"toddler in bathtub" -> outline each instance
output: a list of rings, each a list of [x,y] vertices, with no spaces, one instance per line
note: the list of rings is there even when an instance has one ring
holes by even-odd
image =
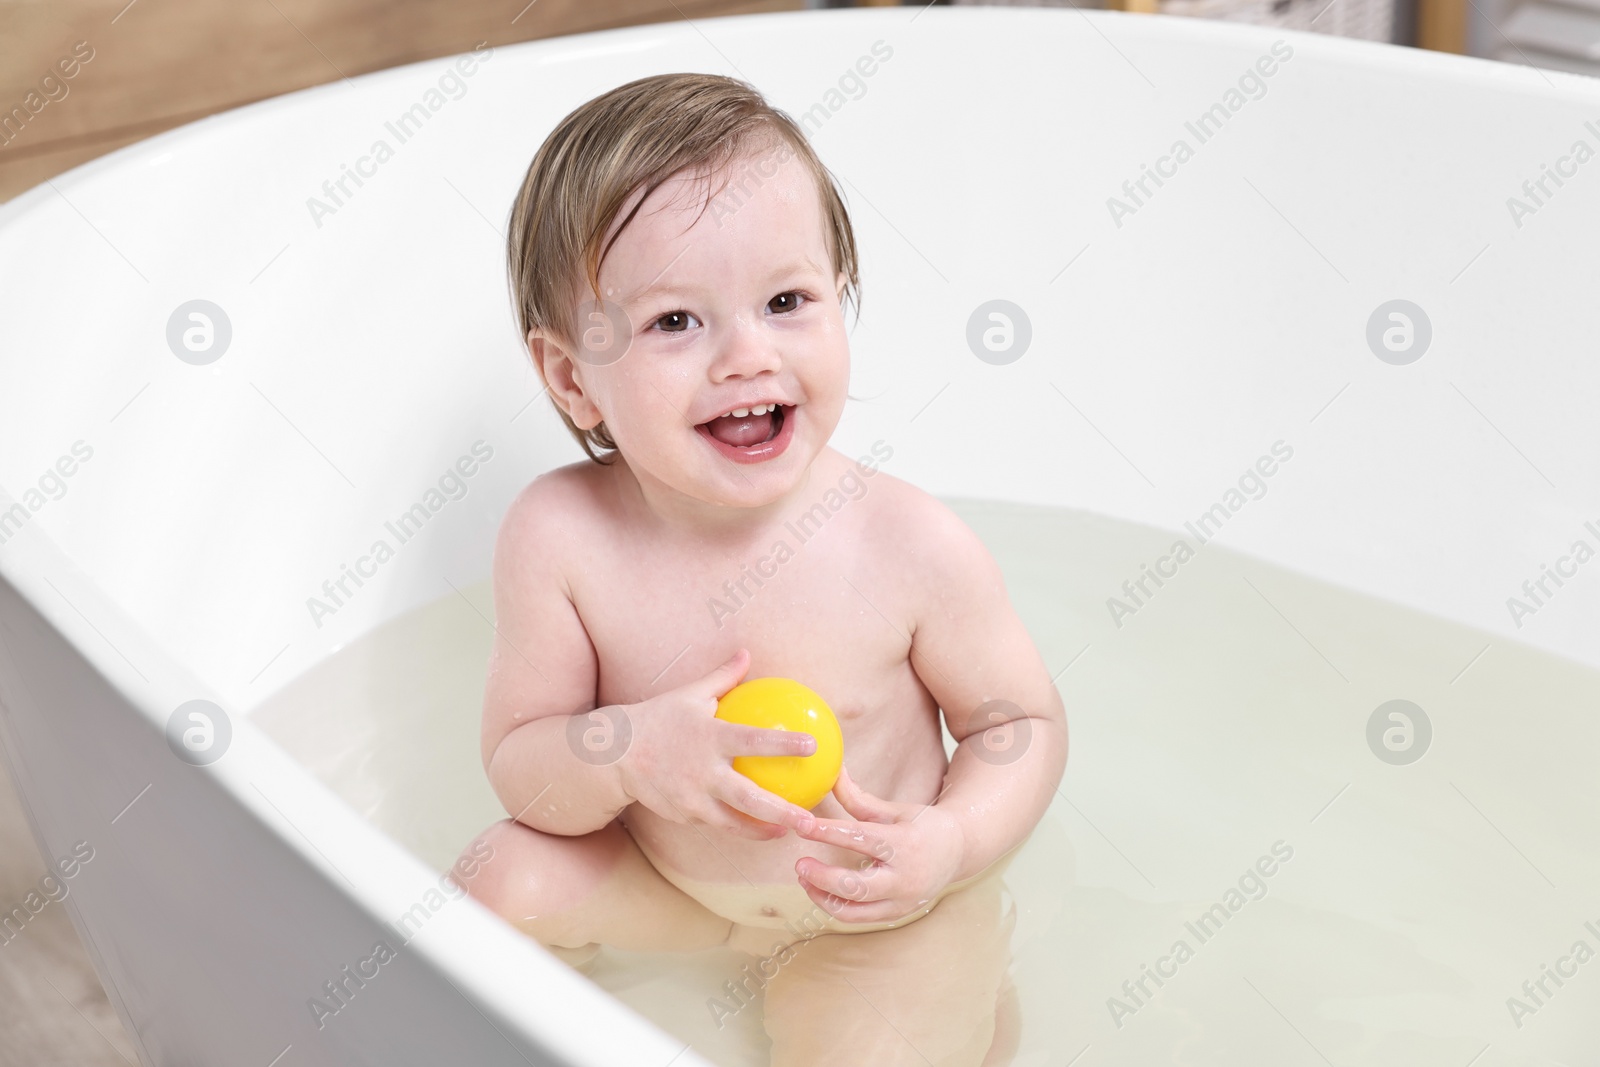
[[[517,496],[500,528],[492,576],[498,620],[483,714],[482,757],[508,814],[468,847],[494,857],[462,883],[482,904],[580,968],[603,944],[629,950],[687,950],[727,944],[756,958],[736,983],[706,993],[716,1023],[760,997],[774,1065],[1008,1063],[1016,1006],[1008,975],[1012,909],[1002,902],[1000,871],[1043,814],[1066,764],[1067,738],[1063,705],[984,545],[953,513],[925,492],[828,447],[846,397],[850,366],[842,304],[859,300],[855,240],[838,189],[796,125],[743,82],[704,74],[670,74],[635,81],[591,100],[563,119],[535,155],[510,217],[509,268],[522,331],[559,414],[590,459],[538,477]],[[843,731],[845,768],[831,794],[807,812],[732,771],[733,756],[811,754],[810,735],[734,725],[713,717],[719,697],[745,678],[775,675],[798,679],[831,702]],[[947,762],[939,713],[959,747]]]

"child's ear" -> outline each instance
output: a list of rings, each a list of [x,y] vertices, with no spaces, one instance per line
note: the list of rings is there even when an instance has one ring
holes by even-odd
[[[535,328],[528,331],[527,342],[531,358],[559,408],[568,415],[580,430],[591,429],[602,421],[601,414],[586,394],[576,371],[576,363],[555,339]]]

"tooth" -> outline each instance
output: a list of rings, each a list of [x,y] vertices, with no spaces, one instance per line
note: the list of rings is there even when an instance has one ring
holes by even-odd
[[[754,405],[750,410],[751,414],[758,416],[766,414],[770,409],[768,405],[762,404]]]
[[[750,413],[750,409],[746,408],[736,408],[730,413],[733,417],[740,418],[747,417]]]

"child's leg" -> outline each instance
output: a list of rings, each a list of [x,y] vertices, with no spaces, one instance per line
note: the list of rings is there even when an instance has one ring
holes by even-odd
[[[1010,1067],[1020,1049],[1021,1025],[1020,995],[1011,977],[1008,973],[999,993],[996,1010],[994,1039],[981,1067]]]
[[[997,1028],[997,1003],[1006,993],[1015,912],[1003,895],[1003,882],[997,872],[943,898],[927,916],[901,927],[877,932],[824,934],[792,946],[793,956],[766,985],[764,1023],[773,1043],[772,1067],[811,1065],[894,1067],[969,1067],[1006,1062],[1016,1034],[998,1032],[1016,1027],[1015,1017]],[[1003,1004],[1002,1014],[1010,1015],[1015,1004]]]
[[[584,836],[549,835],[508,819],[491,825],[463,854],[463,860],[483,853],[480,841],[494,850],[470,879],[455,878],[479,902],[569,962],[577,962],[598,943],[628,950],[691,950],[724,944],[732,925],[677,889],[655,870],[619,821]]]

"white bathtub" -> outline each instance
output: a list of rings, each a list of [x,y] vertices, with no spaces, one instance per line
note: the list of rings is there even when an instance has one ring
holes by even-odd
[[[1521,644],[1600,668],[1600,562],[1515,620],[1506,601],[1600,522],[1600,362],[1594,358],[1600,163],[1569,154],[1579,139],[1600,147],[1600,86],[1595,81],[1416,51],[1179,19],[1019,8],[820,12],[685,22],[501,48],[431,98],[453,61],[430,61],[274,99],[112,153],[0,206],[0,738],[42,851],[54,858],[89,843],[66,904],[145,1064],[704,1063],[685,1047],[467,902],[437,911],[382,975],[321,1029],[306,1004],[324,984],[368,954],[439,875],[328,790],[250,720],[252,711],[338,649],[418,605],[482,582],[494,530],[515,491],[577,456],[514,336],[502,272],[508,205],[533,151],[567,110],[606,88],[645,74],[685,68],[740,74],[798,117],[841,179],[863,248],[866,304],[853,343],[853,397],[834,445],[852,456],[892,440],[890,471],[940,495],[1072,507],[1176,530],[1278,438],[1299,450],[1293,478],[1220,540],[1262,559]],[[1082,1040],[1041,1063],[1245,1062],[1272,1026],[1304,1062],[1388,1062],[1411,1046],[1417,1008],[1406,993],[1359,976],[1311,996],[1357,1033],[1256,1010],[1194,1022],[1193,1037],[1153,1054],[1106,1018],[1117,977],[1136,972],[1144,947],[1080,965],[1094,974],[1068,986]],[[1493,1049],[1480,1063],[1556,1063],[1573,1033],[1593,1035],[1600,971],[1548,1011],[1590,1011],[1588,1025],[1512,1027],[1500,1002],[1563,946],[1526,945],[1526,968],[1460,965],[1449,1018],[1481,1020],[1433,1027],[1419,1048]],[[1534,831],[1460,811],[1484,838],[1482,909],[1465,917],[1486,930],[1594,900],[1594,859],[1572,852],[1538,856],[1543,882],[1504,848]],[[1118,854],[1153,854],[1178,813],[1206,798],[1180,794],[1143,819],[1060,821],[1078,852],[1078,884],[1149,902],[1196,900],[1213,891],[1173,878],[1142,878]],[[479,440],[493,451],[451,501],[360,586],[315,614],[307,605]],[[197,698],[224,708],[233,731],[226,753],[190,767],[170,750],[163,731],[179,705]],[[979,360],[966,342],[969,316],[1002,298],[1025,309],[1032,332],[1014,363]],[[1432,343],[1415,362],[1391,363],[1368,347],[1368,319],[1387,301],[1425,309]],[[1433,764],[1448,781],[1534,795],[1548,784],[1507,708],[1506,770]],[[215,362],[168,346],[169,318],[202,298],[223,308],[232,339]],[[1117,771],[1076,748],[1064,787],[1080,814],[1115,810]],[[1189,127],[1264,56],[1264,87],[1203,142]],[[1310,879],[1285,890],[1300,906],[1355,911],[1347,878]],[[1550,812],[1559,840],[1593,829],[1593,809]],[[1569,175],[1535,201],[1522,191],[1547,163]],[[389,124],[420,102],[429,116],[403,143]],[[1316,984],[1318,941],[1296,946],[1301,980]],[[323,189],[349,166],[367,175],[336,202]],[[1359,850],[1326,854],[1360,884]],[[1122,188],[1159,164],[1137,201]],[[1068,708],[1076,729],[1094,723],[1094,709]],[[1119,640],[1109,616],[1091,641]]]

